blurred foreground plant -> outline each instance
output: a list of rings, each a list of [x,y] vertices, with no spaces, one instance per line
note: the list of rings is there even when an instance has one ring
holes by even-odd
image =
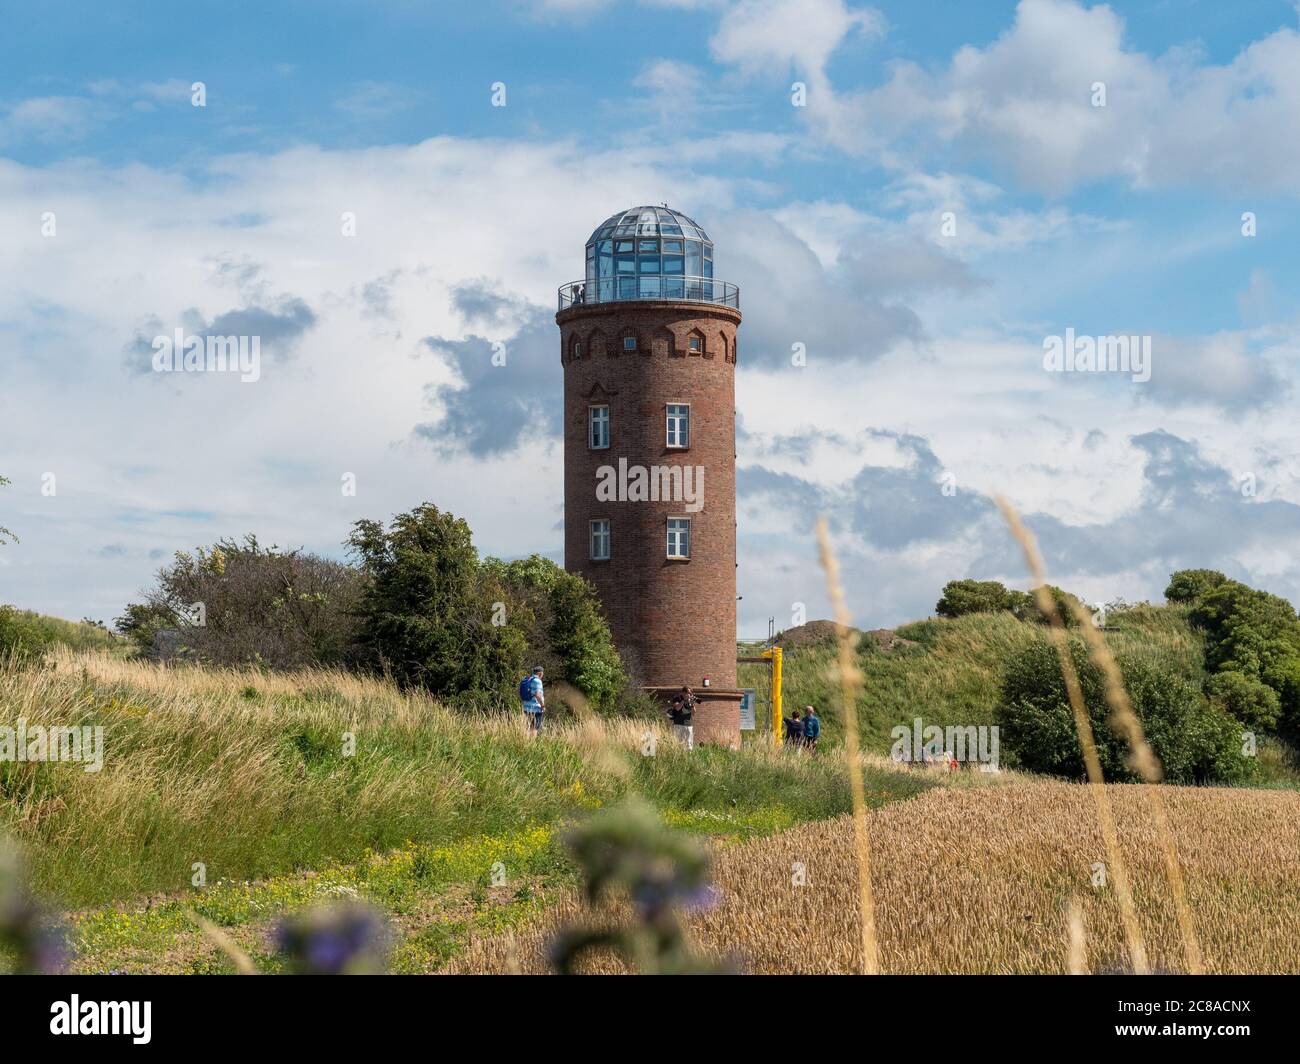
[[[592,908],[605,908],[608,918],[600,923],[576,924],[560,929],[550,946],[551,965],[561,974],[575,974],[582,957],[590,951],[613,950],[640,974],[712,974],[733,971],[734,967],[693,951],[686,936],[682,911],[716,904],[719,892],[707,882],[709,856],[694,839],[666,827],[649,805],[637,799],[601,812],[567,834],[566,842],[585,877],[585,895]],[[608,903],[621,896],[632,905],[630,922],[608,913]]]
[[[45,908],[28,889],[19,854],[13,847],[0,841],[0,966],[7,962],[11,971],[17,974],[57,974],[64,969],[68,953],[65,933],[55,914]]]
[[[383,917],[369,906],[358,903],[341,903],[311,908],[288,916],[280,924],[276,933],[276,944],[285,961],[287,971],[297,974],[380,974],[386,971],[390,935]]]

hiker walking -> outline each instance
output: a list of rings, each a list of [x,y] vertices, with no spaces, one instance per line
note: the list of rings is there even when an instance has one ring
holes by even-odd
[[[815,709],[812,705],[807,705],[805,709],[803,720],[803,744],[811,750],[816,748],[817,741],[820,735],[821,727],[820,719],[817,715]]]
[[[675,735],[689,751],[693,750],[693,713],[698,701],[689,686],[683,686],[680,693],[674,697],[668,711]]]
[[[519,696],[532,733],[541,733],[545,706],[543,683],[544,668],[540,665],[535,667],[531,675],[524,678],[519,685]]]

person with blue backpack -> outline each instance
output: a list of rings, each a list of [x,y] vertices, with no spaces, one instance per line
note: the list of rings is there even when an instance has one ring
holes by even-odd
[[[532,733],[540,733],[542,729],[545,702],[543,684],[544,669],[540,665],[535,667],[531,675],[525,677],[521,680],[518,693]]]
[[[821,731],[821,722],[813,706],[807,705],[803,720],[804,729],[803,736],[803,746],[814,750]]]

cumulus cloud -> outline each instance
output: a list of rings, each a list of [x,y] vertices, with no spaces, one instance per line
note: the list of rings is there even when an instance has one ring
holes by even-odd
[[[768,598],[755,606],[782,613],[781,595],[807,595],[812,616],[825,607],[809,537],[817,513],[830,518],[851,602],[857,603],[861,624],[893,624],[930,614],[944,582],[962,578],[996,579],[1027,587],[1023,561],[989,495],[966,488],[944,492],[944,464],[924,438],[871,429],[864,436],[895,441],[900,462],[867,462],[845,480],[829,483],[755,464],[742,467],[737,482],[746,506],[761,502],[768,526],[751,516],[752,531],[742,527],[742,557],[750,543],[763,543],[769,527],[785,526],[787,542],[805,544],[805,551],[790,553],[791,572],[777,582],[755,573],[751,599]],[[1125,445],[1141,465],[1140,487],[1128,504],[1103,519],[1075,523],[1036,508],[1033,498],[1013,498],[1039,541],[1051,579],[1093,601],[1160,597],[1170,572],[1180,568],[1211,567],[1293,599],[1300,598],[1300,567],[1293,558],[1279,567],[1269,561],[1300,534],[1300,504],[1243,493],[1241,477],[1208,458],[1196,443],[1159,429],[1130,436]]]
[[[1224,188],[1293,194],[1300,185],[1300,139],[1277,134],[1300,125],[1300,33],[1287,25],[1248,44],[1227,62],[1215,63],[1194,47],[1177,47],[1155,56],[1127,42],[1123,17],[1106,4],[1087,7],[1073,0],[1020,0],[1012,25],[987,46],[962,45],[945,64],[932,68],[907,59],[891,63],[885,83],[870,89],[836,87],[825,73],[829,59],[854,28],[879,28],[873,15],[865,23],[836,0],[816,3],[807,36],[790,24],[798,4],[759,0],[734,7],[711,43],[716,57],[752,75],[766,65],[791,63],[809,73],[808,118],[825,141],[854,152],[876,154],[893,164],[940,155],[990,167],[1038,192],[1056,196],[1086,183],[1116,178],[1142,188],[1211,182]],[[1106,105],[1096,106],[1100,86]]]
[[[562,381],[558,364],[557,332],[551,314],[539,307],[521,307],[518,301],[496,293],[487,282],[460,283],[452,288],[452,301],[457,311],[476,323],[498,323],[524,312],[525,324],[505,340],[491,340],[473,334],[461,341],[428,336],[421,342],[454,370],[455,380],[426,388],[428,402],[440,415],[436,420],[420,423],[413,431],[418,438],[431,442],[443,454],[465,453],[477,458],[498,458],[519,448],[524,442],[554,442],[561,433]]]
[[[820,359],[838,362],[869,362],[900,343],[922,341],[925,332],[918,316],[901,298],[926,291],[968,291],[978,283],[963,264],[916,238],[864,235],[841,254],[835,269],[828,268],[807,243],[771,215],[755,212],[741,212],[722,218],[711,235],[722,249],[715,267],[720,277],[740,283],[745,323],[741,348],[744,365],[766,367],[789,364],[794,343]]]

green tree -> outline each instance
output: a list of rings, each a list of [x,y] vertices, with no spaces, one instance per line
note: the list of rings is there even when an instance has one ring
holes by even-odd
[[[1238,782],[1248,778],[1252,767],[1241,751],[1241,725],[1220,708],[1207,702],[1197,686],[1172,668],[1140,656],[1119,656],[1118,661],[1128,695],[1154,752],[1161,762],[1166,782],[1178,783]],[[1045,640],[1039,640],[1010,660],[1005,678],[998,713],[1002,744],[1010,762],[1035,771],[1071,778],[1084,776],[1082,752],[1055,649]],[[1082,643],[1072,640],[1070,651],[1092,727],[1104,776],[1109,781],[1136,781],[1138,777],[1128,766],[1128,743],[1108,726],[1109,711],[1102,674],[1090,660]]]
[[[419,686],[459,706],[485,708],[508,704],[526,662],[526,631],[532,620],[525,607],[512,609],[507,589],[492,571],[480,566],[468,523],[427,503],[394,518],[388,528],[373,520],[358,521],[346,542],[367,580],[356,611],[358,656],[366,666],[387,671],[401,684]]]
[[[1188,569],[1174,572],[1164,593],[1167,601],[1171,603],[1195,603],[1208,593],[1228,581],[1222,572],[1206,569]]]
[[[1017,596],[1023,593],[1011,591],[998,581],[979,581],[971,579],[949,581],[944,587],[941,598],[936,605],[936,614],[941,617],[954,618],[974,613],[987,612],[997,612],[1014,609],[1018,602]]]
[[[628,682],[594,589],[582,576],[568,572],[549,559],[534,555],[508,563],[491,557],[483,566],[509,590],[512,601],[526,608],[529,621],[526,636],[532,663],[545,666],[548,680],[565,680],[581,691],[596,711],[614,710]]]
[[[1300,737],[1300,619],[1290,601],[1231,580],[1227,580],[1203,595],[1192,608],[1191,620],[1206,632],[1206,667],[1211,673],[1234,671],[1265,684],[1277,694],[1280,704],[1278,719],[1279,728],[1293,738]]]

